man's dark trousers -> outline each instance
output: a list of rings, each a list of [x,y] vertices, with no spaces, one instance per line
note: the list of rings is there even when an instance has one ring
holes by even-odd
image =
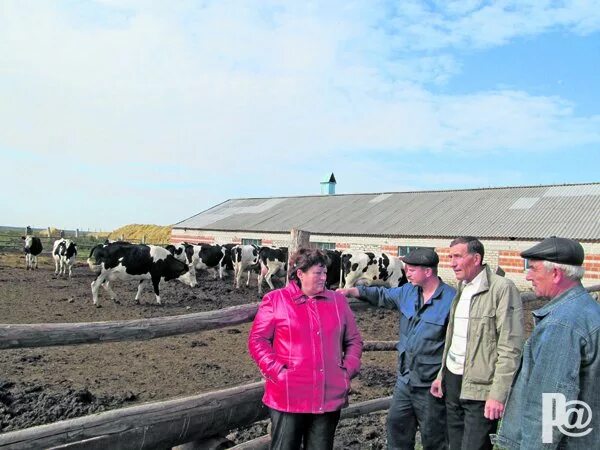
[[[398,379],[394,389],[393,398],[390,407],[387,420],[387,437],[389,449],[414,450],[415,446],[415,436],[418,427],[421,434],[421,440],[424,450],[442,450],[447,449],[446,418],[445,405],[443,399],[437,399],[430,394],[429,387],[412,387]]]
[[[450,450],[491,450],[493,447],[489,435],[496,433],[498,420],[489,420],[484,417],[485,401],[465,400],[461,400],[460,396],[462,381],[462,376],[454,374],[447,369],[444,369],[443,380],[443,391],[446,404],[448,429]]]

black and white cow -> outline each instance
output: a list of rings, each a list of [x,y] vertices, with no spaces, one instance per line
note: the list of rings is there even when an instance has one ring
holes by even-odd
[[[38,268],[37,256],[42,252],[43,248],[40,238],[31,235],[21,236],[21,239],[24,240],[24,249],[26,265],[27,270],[31,269],[32,270]]]
[[[225,255],[223,259],[222,264],[225,270],[230,271],[234,271],[233,261],[232,256],[232,249],[237,246],[237,244],[229,243],[221,246],[225,249]]]
[[[68,277],[71,278],[72,274],[72,268],[75,262],[77,251],[77,244],[69,239],[62,238],[55,241],[53,245],[52,256],[55,263],[55,275],[66,275],[68,269]]]
[[[206,270],[211,269],[213,270],[214,279],[217,279],[217,273],[222,280],[225,266],[225,260],[226,248],[218,244],[200,244],[195,246],[195,249],[199,249],[197,253],[197,258],[194,265],[196,269],[202,269]]]
[[[258,271],[260,267],[259,262],[259,253],[260,247],[253,245],[236,245],[231,250],[231,254],[234,271],[235,288],[239,289],[242,274],[246,271],[248,272],[248,276],[246,286],[249,286],[250,276],[251,272],[254,270]]]
[[[345,251],[341,256],[341,279],[340,286],[346,289],[354,286],[358,283],[366,285],[377,285],[389,287],[397,287],[407,282],[403,268],[403,264],[399,257],[389,255],[385,253],[378,254],[371,252]]]
[[[176,259],[188,265],[191,276],[196,280],[196,274],[194,264],[192,264],[193,259],[194,255],[194,246],[191,244],[185,242],[175,245],[170,244],[165,247]]]
[[[194,245],[185,242],[177,245],[167,245],[165,248],[172,253],[175,258],[189,265],[192,276],[196,278],[196,269],[201,270],[213,269],[214,279],[217,279],[217,273],[222,280],[224,266],[225,248],[219,245],[202,244]]]
[[[98,291],[101,284],[109,294],[112,300],[116,302],[116,295],[110,286],[110,282],[117,280],[140,280],[135,299],[138,303],[144,285],[152,283],[157,303],[161,304],[159,289],[159,284],[162,279],[166,281],[176,279],[192,287],[196,287],[196,280],[191,274],[187,264],[176,259],[169,251],[162,247],[151,245],[116,242],[118,243],[102,244],[98,245],[93,248],[87,261],[91,270],[99,275],[91,284],[94,305],[98,306]]]
[[[327,272],[326,287],[329,289],[339,286],[340,282],[341,260],[341,256],[342,252],[338,250],[328,250],[324,250],[328,258]]]
[[[262,247],[259,251],[260,273],[258,277],[258,291],[259,295],[262,294],[262,283],[264,279],[272,291],[274,287],[271,279],[274,275],[278,277],[286,277],[287,275],[288,249],[284,247],[276,248],[266,247]]]

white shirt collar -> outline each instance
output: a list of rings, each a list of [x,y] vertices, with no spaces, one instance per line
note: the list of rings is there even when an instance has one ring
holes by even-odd
[[[467,282],[463,281],[463,286],[465,287],[470,286],[476,290],[481,286],[481,283],[483,279],[483,274],[485,270],[485,266],[474,279],[469,282]]]

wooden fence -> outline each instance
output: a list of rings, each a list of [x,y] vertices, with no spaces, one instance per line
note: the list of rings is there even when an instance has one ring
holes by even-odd
[[[131,449],[131,443],[136,442],[136,448],[144,449],[165,448],[197,441],[202,442],[216,435],[221,435],[232,429],[250,424],[267,417],[267,410],[262,406],[263,383],[259,382],[185,398],[145,404],[0,434],[0,448],[15,449],[59,448],[64,449]],[[159,318],[104,322],[76,323],[0,325],[0,349],[6,349],[113,342],[129,340],[144,340],[221,328],[252,321],[257,311],[259,302],[214,311]],[[389,408],[390,397],[352,405],[345,414],[355,414],[359,411],[370,412]],[[365,343],[364,350],[395,350],[395,342],[374,341]],[[350,302],[354,309],[363,309],[366,305],[361,302]]]

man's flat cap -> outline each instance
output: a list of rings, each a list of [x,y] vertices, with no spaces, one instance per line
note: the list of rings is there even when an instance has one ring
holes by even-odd
[[[583,264],[584,258],[584,250],[580,243],[571,239],[555,237],[549,237],[529,249],[522,252],[520,257],[524,258],[538,260],[544,260],[561,264],[575,265],[579,266]]]
[[[412,265],[421,266],[432,267],[437,266],[439,262],[439,258],[437,254],[434,250],[427,248],[418,248],[413,250],[407,255],[401,258],[404,263]]]

